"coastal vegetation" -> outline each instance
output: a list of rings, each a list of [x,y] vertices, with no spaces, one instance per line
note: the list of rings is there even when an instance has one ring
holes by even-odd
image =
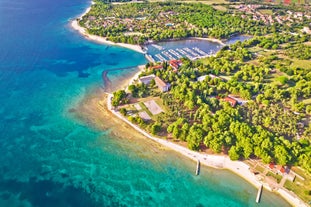
[[[169,139],[186,144],[188,148],[194,150],[228,154],[232,160],[240,160],[255,159],[265,163],[274,163],[284,166],[301,166],[303,170],[292,167],[309,181],[311,170],[311,129],[310,125],[311,89],[310,69],[311,59],[305,60],[307,64],[300,67],[295,66],[296,57],[287,55],[288,43],[298,50],[292,53],[299,53],[299,45],[307,43],[311,40],[311,36],[303,34],[297,35],[283,34],[257,37],[225,47],[217,53],[215,57],[210,57],[193,61],[183,58],[182,64],[177,71],[167,62],[146,64],[146,70],[141,73],[140,77],[151,75],[158,77],[171,86],[168,92],[162,92],[153,79],[148,84],[138,83],[129,86],[127,91],[119,92],[123,94],[126,93],[127,104],[119,104],[116,108],[121,110],[123,115],[133,122],[153,135]],[[290,183],[286,180],[284,187],[294,192],[301,198],[306,201],[310,200],[309,185],[302,182],[299,178]],[[157,104],[162,110],[160,114],[155,114],[145,105],[146,101],[155,100]],[[279,182],[283,177],[274,173],[266,174]],[[155,69],[154,65],[162,64],[162,69]],[[139,103],[139,108],[133,107]]]
[[[211,37],[222,39],[241,34],[253,35],[249,40],[225,46],[214,56],[194,61],[185,58],[181,59],[181,64],[177,66],[169,62],[150,63],[146,64],[146,70],[139,75],[147,82],[139,81],[129,86],[127,90],[116,91],[111,101],[113,107],[130,121],[155,136],[170,139],[185,145],[193,150],[227,154],[232,160],[243,160],[254,159],[266,164],[273,163],[283,166],[300,166],[309,181],[311,170],[311,127],[310,123],[311,113],[311,31],[305,26],[311,23],[311,17],[307,11],[300,9],[288,12],[286,7],[268,5],[231,5],[220,11],[208,5],[197,3],[164,2],[120,4],[107,4],[97,0],[91,10],[79,20],[79,24],[87,29],[88,33],[104,37],[111,41],[142,45],[149,42],[190,37]],[[299,189],[300,183],[296,182],[289,184],[285,182],[285,187],[293,191],[306,201],[311,199],[309,191]],[[265,167],[256,167],[281,184],[283,177],[274,172],[266,173]],[[301,189],[307,189],[306,185]]]
[[[311,23],[311,15],[308,9],[301,7],[288,13],[289,8],[281,5],[272,5],[268,4],[247,6],[228,2],[217,6],[226,6],[226,8],[218,10],[217,7],[205,4],[205,2],[175,2],[171,1],[163,2],[150,2],[109,4],[107,2],[99,0],[95,0],[95,4],[92,6],[90,11],[79,20],[79,24],[87,29],[88,33],[104,37],[113,42],[144,45],[150,41],[161,41],[171,39],[177,39],[191,37],[211,37],[219,39],[226,39],[233,35],[244,34],[259,36],[270,34],[276,34],[282,32],[296,32],[301,30],[305,26]]]
[[[194,61],[183,59],[182,64],[177,73],[168,63],[158,63],[163,65],[163,70],[147,70],[140,75],[148,75],[152,74],[171,84],[170,92],[161,93],[154,83],[147,85],[142,83],[129,86],[128,97],[131,104],[131,98],[160,97],[166,110],[156,117],[146,120],[136,117],[134,121],[153,134],[163,135],[187,143],[188,148],[195,150],[209,149],[216,153],[227,153],[233,160],[259,157],[265,163],[274,162],[281,165],[299,165],[311,173],[311,155],[310,138],[311,130],[309,122],[310,118],[310,106],[308,101],[311,97],[310,70],[291,66],[293,57],[285,56],[288,50],[285,44],[290,44],[298,50],[292,53],[299,53],[299,45],[311,40],[309,35],[299,35],[283,34],[264,37],[253,38],[244,42],[239,42],[229,47],[224,47],[216,56]],[[198,77],[206,76],[203,81],[198,81]],[[230,99],[236,100],[233,105]],[[271,56],[264,56],[267,52]]]
[[[223,11],[219,11],[208,5],[202,4],[196,4],[169,2],[139,3],[140,4],[120,4],[114,5],[110,4],[106,4],[100,1],[96,1],[91,10],[79,21],[80,25],[86,28],[90,34],[106,37],[111,41],[133,44],[145,44],[148,40],[157,41],[171,39],[191,37],[204,37],[227,38],[232,35],[240,34],[263,35],[279,29],[278,24],[273,27],[265,25],[261,22],[251,20],[242,18]]]

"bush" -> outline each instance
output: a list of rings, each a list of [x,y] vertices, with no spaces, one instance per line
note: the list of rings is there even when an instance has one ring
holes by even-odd
[[[128,111],[124,108],[122,108],[121,107],[120,112],[123,116],[126,116],[127,112]]]

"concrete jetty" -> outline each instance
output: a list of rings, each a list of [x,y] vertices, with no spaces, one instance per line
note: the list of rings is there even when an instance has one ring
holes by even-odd
[[[197,160],[196,174],[197,175],[201,174],[200,173],[200,160]]]
[[[260,201],[260,200],[262,193],[263,185],[261,184],[258,190],[257,196],[256,199],[256,203],[259,203]]]

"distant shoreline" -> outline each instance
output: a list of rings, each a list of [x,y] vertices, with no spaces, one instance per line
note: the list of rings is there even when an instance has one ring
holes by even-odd
[[[107,103],[107,107],[110,112],[123,121],[145,136],[146,137],[171,149],[195,161],[200,160],[201,163],[209,167],[221,169],[227,169],[241,177],[246,180],[250,183],[257,188],[262,185],[271,192],[272,190],[269,185],[258,180],[256,176],[250,170],[248,165],[243,162],[239,161],[232,161],[228,156],[220,155],[213,155],[196,152],[177,144],[163,139],[157,138],[151,135],[132,123],[123,116],[117,111],[113,110],[111,106],[111,100],[112,94],[108,93]],[[140,53],[146,54],[141,47],[142,46],[120,43],[115,43],[107,40],[107,38],[94,35],[88,34],[85,28],[81,27],[78,23],[78,19],[82,18],[84,15],[90,11],[91,7],[89,7],[81,16],[71,22],[72,28],[76,30],[85,37],[90,40],[109,45],[124,47]],[[308,206],[295,195],[288,191],[280,188],[276,192],[292,205],[302,207]],[[225,45],[221,40],[209,38],[204,38],[190,37],[193,39],[199,39],[206,40],[219,43],[223,46]],[[140,73],[141,72],[137,72],[131,79],[131,83],[137,78]],[[190,39],[189,37],[184,39]]]
[[[107,38],[98,36],[96,35],[92,35],[88,33],[87,32],[85,28],[81,27],[78,23],[77,18],[75,21],[74,19],[71,23],[72,28],[78,31],[86,38],[93,41],[100,43],[106,44],[108,45],[119,46],[125,48],[130,49],[137,52],[144,54],[146,54],[145,53],[139,45],[134,45],[122,43],[115,43],[111,41],[108,41]]]
[[[71,27],[75,30],[77,31],[81,34],[86,38],[93,41],[104,44],[109,45],[117,46],[129,49],[143,54],[147,54],[146,51],[144,51],[140,45],[135,45],[123,43],[115,43],[111,41],[110,41],[106,39],[108,38],[95,35],[92,35],[87,32],[86,29],[80,26],[77,19],[71,21]],[[226,44],[220,40],[218,39],[211,38],[195,37],[189,37],[185,38],[175,39],[170,39],[165,41],[161,41],[155,42],[154,43],[174,41],[179,41],[192,40],[190,39],[197,40],[203,40],[217,43],[221,45],[221,46],[225,46]],[[84,15],[85,14],[83,14],[80,18]],[[89,10],[88,8],[87,13]]]
[[[77,31],[81,34],[86,38],[93,41],[104,44],[109,45],[117,46],[133,50],[134,51],[144,54],[146,54],[145,53],[141,47],[142,46],[122,43],[115,43],[111,41],[107,40],[107,38],[89,34],[86,29],[80,26],[78,22],[78,20],[82,18],[85,15],[91,10],[91,6],[88,8],[87,8],[85,12],[78,17],[76,19],[72,20],[70,24],[73,29]],[[92,0],[92,5],[95,4]]]
[[[91,6],[87,8],[85,12],[78,17],[73,20],[72,20],[70,24],[73,29],[77,31],[81,34],[86,38],[93,41],[104,44],[109,45],[117,46],[129,49],[143,54],[147,54],[147,52],[143,50],[142,46],[124,43],[117,43],[107,40],[107,38],[96,35],[89,34],[86,29],[86,28],[80,26],[78,22],[79,18],[80,20],[85,15],[91,10]],[[187,40],[195,39],[198,40],[203,40],[217,43],[221,45],[221,46],[225,46],[226,44],[220,40],[218,39],[206,37],[185,37],[187,38],[171,39],[160,41],[155,41],[154,43],[174,41]],[[91,5],[95,4],[92,0]],[[150,61],[148,58],[147,59]]]

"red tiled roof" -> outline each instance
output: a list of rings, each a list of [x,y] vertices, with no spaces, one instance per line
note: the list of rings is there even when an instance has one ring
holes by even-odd
[[[281,172],[281,173],[285,173],[285,168],[283,166],[279,165],[278,167],[277,165],[277,170]]]
[[[180,60],[170,60],[169,63],[172,64],[178,64],[178,65],[182,64],[182,61]]]
[[[225,101],[230,103],[232,107],[235,107],[237,103],[237,101],[229,97],[227,97],[223,99]]]
[[[174,63],[170,63],[171,66],[175,68],[178,68],[180,66],[178,64]]]
[[[159,69],[163,69],[163,66],[161,65],[155,65],[157,66],[152,66],[149,68],[150,70],[155,69],[155,70]]]
[[[173,68],[177,69],[181,66],[182,62],[181,60],[170,60],[169,63]]]

